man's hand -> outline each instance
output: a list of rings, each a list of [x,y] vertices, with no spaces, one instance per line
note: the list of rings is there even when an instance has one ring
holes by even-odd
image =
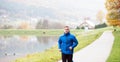
[[[70,45],[69,49],[72,50],[72,47]]]

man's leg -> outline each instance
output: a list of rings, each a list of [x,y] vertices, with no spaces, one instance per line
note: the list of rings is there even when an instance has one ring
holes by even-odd
[[[62,53],[62,62],[66,62],[67,56],[66,54]]]
[[[69,54],[68,57],[68,62],[73,62],[72,59],[73,58],[73,54]]]

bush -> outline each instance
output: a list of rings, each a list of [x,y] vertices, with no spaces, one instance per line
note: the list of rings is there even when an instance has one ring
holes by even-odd
[[[107,24],[105,23],[101,24],[97,25],[96,24],[95,29],[107,27]]]

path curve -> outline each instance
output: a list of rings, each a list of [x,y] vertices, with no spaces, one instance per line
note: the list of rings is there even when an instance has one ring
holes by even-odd
[[[89,45],[81,50],[75,53],[74,54],[73,61],[76,62],[106,62],[107,58],[108,58],[111,51],[114,40],[114,35],[113,37],[112,31],[105,31],[99,38]],[[57,62],[63,62],[61,60]]]

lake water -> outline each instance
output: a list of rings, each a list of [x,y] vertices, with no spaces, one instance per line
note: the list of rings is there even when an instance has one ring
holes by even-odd
[[[47,49],[48,49],[56,44],[57,44],[58,36],[20,36],[14,35],[16,36],[0,36],[0,62],[8,62],[12,60],[15,60],[16,58],[24,56],[28,54],[33,53],[44,51]]]

